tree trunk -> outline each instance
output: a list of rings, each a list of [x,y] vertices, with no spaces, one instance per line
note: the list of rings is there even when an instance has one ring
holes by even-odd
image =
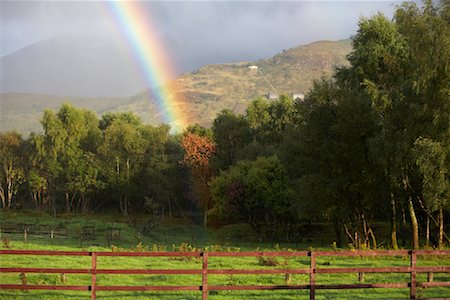
[[[363,234],[365,238],[368,236],[367,223],[365,219],[364,213],[361,213],[360,216],[361,223],[363,231]]]
[[[397,236],[396,225],[396,205],[394,196],[391,192],[391,217],[390,221],[391,233],[391,247],[395,250],[399,249],[398,248]]]
[[[70,205],[69,196],[67,192],[65,193],[66,209],[66,213],[70,213]]]
[[[429,247],[430,235],[430,218],[427,214],[426,223],[426,247]]]
[[[173,216],[172,207],[172,203],[170,199],[169,198],[168,203],[169,217],[172,218]]]
[[[8,209],[10,209],[12,205],[12,198],[13,194],[12,187],[12,180],[8,175],[7,177],[7,205]]]
[[[357,247],[357,241],[356,237],[358,236],[353,236],[349,230],[346,224],[344,224],[345,232],[348,238],[348,240],[349,240],[353,243],[355,250]],[[356,235],[357,235],[356,231],[355,234]]]
[[[444,219],[443,208],[440,208],[439,211],[439,234],[438,245],[439,249],[443,249],[444,245]]]
[[[53,211],[53,215],[55,218],[57,214],[56,207],[56,201],[55,197],[50,196],[51,201],[52,201]]]
[[[341,224],[338,219],[334,221],[335,234],[336,242],[336,246],[340,248],[342,247],[342,239],[341,228]]]
[[[90,201],[89,197],[87,197],[84,193],[80,193],[80,199],[82,204],[81,205],[82,213],[85,214],[89,213],[90,211]]]
[[[41,210],[40,209],[38,202],[38,199],[37,192],[32,192],[31,195],[32,195],[32,199],[35,205],[35,209],[37,210]]]
[[[368,233],[369,237],[372,239],[373,249],[376,250],[377,248],[377,243],[375,235],[372,229],[369,226]]]
[[[411,196],[408,199],[408,208],[411,220],[412,232],[412,245],[414,250],[420,249],[418,248],[420,247],[419,240],[419,236],[418,223],[417,218],[415,213]]]
[[[405,247],[406,243],[405,238],[406,240],[406,233],[407,229],[406,218],[405,210],[402,204],[402,247]]]
[[[126,194],[123,198],[121,196],[119,200],[120,204],[120,207],[121,211],[124,216],[128,216],[128,204],[127,206],[128,198]]]
[[[3,186],[0,186],[0,197],[2,204],[2,208],[5,209],[6,207],[6,201],[5,192]]]

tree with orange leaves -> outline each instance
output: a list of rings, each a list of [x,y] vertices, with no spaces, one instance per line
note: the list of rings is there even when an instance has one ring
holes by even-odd
[[[207,137],[201,136],[197,134],[189,132],[183,136],[181,143],[185,151],[185,154],[182,163],[190,168],[192,175],[192,183],[195,196],[201,207],[203,207],[204,226],[206,227],[207,223],[207,215],[209,207],[211,203],[211,196],[209,188],[209,183],[212,177],[212,169],[210,165],[210,161],[216,150],[216,146],[214,142]]]

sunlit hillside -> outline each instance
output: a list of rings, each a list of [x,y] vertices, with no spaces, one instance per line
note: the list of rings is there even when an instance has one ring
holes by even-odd
[[[238,113],[243,112],[249,102],[257,97],[264,96],[268,94],[305,94],[312,85],[313,80],[332,73],[335,66],[347,64],[346,55],[352,47],[349,40],[342,41],[321,41],[282,51],[273,57],[252,62],[241,62],[226,64],[207,65],[191,73],[185,74],[169,83],[176,92],[181,95],[187,102],[185,114],[189,122],[209,126],[218,112],[224,109],[230,109]],[[146,123],[156,124],[161,122],[156,105],[146,89],[136,95],[126,98],[83,98],[29,94],[0,94],[0,129],[5,130],[16,130],[24,134],[34,131],[41,131],[39,120],[45,108],[57,109],[62,103],[70,101],[76,106],[89,109],[101,114],[108,111],[132,111],[142,118]]]

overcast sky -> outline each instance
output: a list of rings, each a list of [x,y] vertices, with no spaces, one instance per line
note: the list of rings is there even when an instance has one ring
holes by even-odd
[[[316,1],[272,2],[250,1],[244,2],[197,1],[165,2],[143,1],[139,4],[150,13],[154,25],[159,32],[161,39],[185,48],[200,44],[221,44],[224,53],[230,50],[257,55],[260,50],[265,54],[268,49],[285,48],[321,39],[344,39],[355,33],[360,16],[369,16],[381,11],[391,18],[396,1],[352,1],[348,2],[336,1],[320,2]],[[0,25],[1,41],[1,56],[10,53],[38,41],[52,37],[70,33],[93,34],[108,36],[120,34],[107,2],[65,1],[0,1],[1,9]]]
[[[176,2],[164,1],[139,1],[140,6],[150,18],[156,32],[178,74],[191,71],[206,64],[256,60],[270,57],[283,50],[318,40],[337,40],[350,38],[356,31],[360,17],[369,17],[380,11],[390,18],[400,1],[391,1],[276,1],[272,2],[262,1],[180,1]],[[113,15],[110,3],[103,1],[8,1],[0,0],[0,56],[4,57],[32,44],[43,40],[73,35],[82,36],[95,36],[116,41],[126,44],[126,40]],[[60,53],[52,53],[47,56],[49,60],[58,56],[65,57]]]

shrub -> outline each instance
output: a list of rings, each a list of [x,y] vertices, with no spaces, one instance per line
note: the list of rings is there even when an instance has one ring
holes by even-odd
[[[261,266],[276,266],[281,265],[276,257],[267,257],[259,256],[258,258],[257,256],[258,264]]]
[[[2,238],[2,243],[4,248],[11,248],[11,240],[9,238],[3,237]]]

